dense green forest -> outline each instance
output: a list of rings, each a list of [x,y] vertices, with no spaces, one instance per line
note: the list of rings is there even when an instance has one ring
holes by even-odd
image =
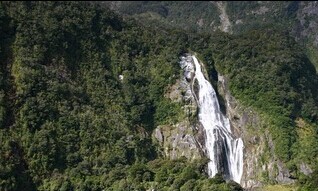
[[[143,190],[150,187],[163,190],[213,189],[221,190],[241,189],[237,184],[226,184],[222,178],[208,179],[203,169],[205,163],[197,161],[189,164],[186,160],[168,161],[158,156],[157,151],[149,135],[156,125],[177,120],[180,106],[167,101],[162,95],[167,85],[173,83],[179,73],[178,57],[184,51],[186,43],[178,33],[146,29],[133,24],[129,21],[124,22],[116,15],[110,11],[91,4],[67,2],[0,2],[1,30],[1,115],[0,186],[1,190]],[[118,75],[123,75],[122,82]]]
[[[150,25],[154,27],[159,25],[163,25],[170,28],[181,28],[188,31],[197,32],[209,32],[218,30],[221,23],[220,18],[221,12],[217,1],[137,1],[125,1],[121,2],[111,1],[106,2],[99,2],[103,5],[110,7],[120,13],[138,18],[139,24]],[[300,6],[298,0],[297,2],[293,1],[270,2],[262,1],[229,1],[223,4],[228,14],[230,23],[232,23],[233,33],[237,34],[248,31],[249,29],[256,28],[265,23],[275,25],[277,28],[280,24],[285,27],[289,27],[295,23],[296,12]],[[258,9],[262,10],[265,6],[267,8],[261,13],[256,13]],[[237,20],[243,21],[236,23]]]
[[[301,148],[296,148],[297,132],[295,121],[300,118],[306,121],[308,128],[312,128],[312,131],[317,132],[318,108],[318,88],[318,80],[315,69],[301,49],[288,34],[274,29],[267,28],[261,33],[256,31],[252,31],[241,36],[224,38],[215,44],[215,64],[218,70],[230,77],[230,88],[234,96],[241,100],[244,104],[252,106],[265,115],[266,119],[271,123],[270,130],[272,131],[273,139],[277,141],[276,152],[281,159],[288,161],[295,157],[309,160],[305,162],[316,164],[318,154],[317,150],[318,142],[316,138],[314,138],[308,148],[304,149],[304,145],[297,145]],[[293,149],[296,150],[293,157]]]
[[[243,105],[252,107],[258,112],[266,122],[266,127],[270,132],[275,144],[275,154],[289,166],[293,177],[299,179],[300,186],[299,190],[315,190],[317,185],[316,176],[318,164],[318,80],[315,67],[309,60],[304,51],[302,46],[298,45],[292,37],[287,32],[271,26],[265,26],[259,29],[255,29],[240,35],[226,35],[223,33],[216,33],[195,38],[191,48],[200,52],[201,59],[206,63],[209,72],[210,78],[216,80],[215,71],[225,74],[229,79],[230,89],[234,97],[238,99]],[[296,165],[302,162],[305,162],[311,165],[316,170],[312,177],[308,177],[301,173]]]
[[[317,126],[318,110],[318,79],[315,69],[301,49],[284,31],[269,29],[265,31],[261,29],[235,36],[218,33],[212,35],[191,33],[180,30],[157,27],[153,28],[137,24],[133,19],[124,19],[101,5],[81,2],[0,2],[0,142],[0,190],[145,190],[151,188],[159,190],[243,190],[237,183],[223,181],[221,174],[209,180],[204,170],[208,162],[204,159],[190,162],[183,158],[176,160],[168,160],[161,156],[158,146],[151,140],[151,133],[158,125],[176,123],[182,116],[181,104],[171,102],[163,96],[169,86],[174,83],[180,74],[179,58],[184,52],[195,51],[207,66],[210,73],[216,70],[228,76],[230,80],[230,88],[234,96],[243,103],[256,109],[268,120],[270,130],[277,145],[275,152],[279,158],[293,167],[295,176],[301,189],[311,190],[317,187],[318,161],[318,130]],[[295,166],[301,160],[308,162],[316,171],[310,176],[301,175]],[[313,133],[302,135],[301,128]],[[299,126],[297,121],[304,121],[305,126]]]
[[[228,18],[227,24],[229,28],[229,32],[235,34],[242,34],[250,30],[259,28],[266,25],[285,30],[296,39],[298,43],[302,44],[305,52],[313,64],[318,68],[318,53],[317,34],[318,20],[316,16],[318,13],[315,2],[305,1],[215,1],[103,1],[99,3],[112,9],[119,13],[129,17],[137,18],[138,24],[153,27],[164,26],[168,28],[172,28],[181,29],[198,33],[212,33],[219,30],[223,30],[222,26],[225,22],[224,17]]]

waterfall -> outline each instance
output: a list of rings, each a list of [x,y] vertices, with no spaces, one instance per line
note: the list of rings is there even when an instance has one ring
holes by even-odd
[[[207,151],[207,155],[210,160],[208,164],[208,173],[210,177],[212,177],[219,172],[223,174],[226,179],[234,180],[235,182],[240,183],[241,178],[243,171],[243,142],[241,138],[235,138],[231,131],[229,119],[224,116],[220,109],[216,93],[209,81],[206,80],[201,70],[201,66],[196,57],[194,56],[188,56],[186,57],[182,57],[180,64],[183,68],[187,67],[191,71],[195,70],[194,82],[197,79],[198,89],[198,94],[197,99],[199,110],[199,114],[198,118],[204,129],[206,134],[205,147]],[[193,94],[196,95],[195,91]]]

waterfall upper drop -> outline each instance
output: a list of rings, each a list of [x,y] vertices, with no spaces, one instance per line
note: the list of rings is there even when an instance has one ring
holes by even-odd
[[[219,172],[223,174],[226,179],[233,180],[239,184],[243,173],[243,142],[241,138],[235,138],[231,131],[229,119],[221,112],[216,93],[209,81],[205,79],[203,72],[201,70],[201,66],[196,57],[189,55],[181,58],[180,66],[186,71],[185,75],[188,79],[194,72],[193,84],[197,79],[198,87],[197,97],[196,92],[192,91],[198,103],[199,111],[198,118],[204,129],[206,134],[205,141],[206,154],[210,160],[208,164],[208,173],[211,178]]]

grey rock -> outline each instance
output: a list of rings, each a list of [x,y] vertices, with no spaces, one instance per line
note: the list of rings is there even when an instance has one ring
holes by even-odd
[[[165,95],[165,97],[170,99],[173,102],[181,102],[183,106],[182,107],[186,117],[178,122],[177,124],[167,125],[162,125],[157,127],[154,132],[153,136],[158,142],[164,150],[164,156],[171,159],[175,159],[179,158],[183,156],[190,160],[201,158],[202,154],[201,145],[198,140],[197,136],[198,129],[198,125],[193,122],[189,121],[196,116],[197,112],[197,107],[196,102],[191,90],[191,84],[193,80],[194,76],[194,65],[186,65],[185,63],[181,63],[180,65],[184,72],[176,82],[175,84],[171,86]]]
[[[163,141],[163,136],[161,130],[157,128],[156,130],[155,128],[154,135],[155,137],[159,142],[161,145]]]
[[[276,180],[280,183],[286,184],[290,184],[295,182],[296,181],[290,178],[290,174],[287,168],[285,168],[283,163],[280,161],[277,162],[278,172],[278,177],[277,175]]]
[[[157,139],[159,143],[164,149],[164,155],[168,158],[172,159],[176,159],[181,157],[183,156],[190,160],[201,158],[201,153],[197,144],[194,134],[191,129],[191,125],[187,122],[186,121],[170,126],[168,125],[158,126],[156,130],[154,135],[156,139]],[[162,141],[159,140],[162,138]]]
[[[306,175],[310,175],[313,171],[306,163],[302,162],[300,165],[300,172],[301,172]]]
[[[290,184],[294,182],[288,170],[281,161],[276,158],[274,151],[275,146],[269,133],[264,127],[266,123],[262,121],[258,114],[250,108],[244,107],[231,95],[228,84],[228,81],[226,77],[218,74],[218,93],[224,98],[225,102],[224,104],[226,108],[226,115],[230,120],[232,130],[238,135],[241,135],[245,146],[244,153],[244,167],[241,183],[242,187],[248,190],[253,190],[258,187],[262,187],[267,182],[264,182],[264,178],[284,184]],[[263,176],[267,174],[267,178]]]

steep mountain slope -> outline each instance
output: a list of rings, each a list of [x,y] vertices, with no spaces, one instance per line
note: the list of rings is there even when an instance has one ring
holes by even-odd
[[[257,158],[260,162],[248,168],[245,162],[244,182],[252,180],[262,185],[282,183],[287,178],[304,190],[310,190],[317,187],[317,137],[318,78],[314,67],[302,49],[289,35],[289,30],[284,32],[279,29],[265,28],[235,35],[218,32],[211,34],[198,34],[173,28],[163,19],[158,20],[163,26],[146,22],[142,25],[129,17],[122,18],[111,11],[96,4],[81,2],[0,2],[0,141],[0,190],[7,190],[211,190],[243,190],[236,182],[225,182],[220,174],[209,180],[205,169],[208,161],[203,155],[195,157],[191,156],[202,154],[198,149],[189,154],[183,154],[184,147],[177,152],[166,151],[162,148],[172,144],[179,145],[187,138],[181,133],[176,136],[181,142],[158,143],[151,137],[155,131],[163,134],[162,140],[171,140],[171,133],[183,131],[202,140],[204,136],[190,127],[198,123],[196,107],[191,98],[183,99],[187,94],[179,85],[181,77],[185,80],[179,64],[181,55],[187,52],[195,53],[205,66],[207,75],[217,92],[222,111],[231,118],[237,133],[242,133],[243,141],[254,150],[260,146],[263,150],[258,153],[251,152],[245,159]],[[231,117],[226,94],[218,85],[222,79],[228,79],[228,86],[223,89],[233,95],[242,109],[258,116],[248,118],[242,127],[236,127],[234,121],[241,115]],[[227,24],[216,24],[234,30],[231,14],[222,12]],[[165,9],[157,9],[161,2],[148,2],[160,14],[164,14]],[[203,2],[182,2],[201,8],[207,8]],[[231,5],[226,3],[210,4],[225,10]],[[175,2],[166,2],[170,6],[180,6]],[[126,7],[115,3],[113,7],[122,8]],[[259,139],[264,140],[264,145],[259,144]],[[189,20],[198,18],[195,14]],[[141,7],[146,3],[139,2]],[[130,6],[133,15],[135,10]]]
[[[133,2],[121,1],[115,1],[113,2],[104,2],[103,4],[122,14],[133,16],[142,23],[150,26],[163,25],[172,28],[180,28],[191,31],[200,32],[206,32],[210,33],[217,30],[237,34],[253,29],[256,29],[262,26],[274,26],[278,28],[287,29],[298,42],[304,45],[307,54],[313,63],[318,67],[318,60],[316,55],[318,55],[318,46],[317,42],[318,36],[318,21],[317,17],[318,11],[318,3],[314,1],[228,1],[224,2],[220,1],[186,1],[176,2],[155,1],[151,2],[145,1],[137,1]]]
[[[294,41],[287,33],[283,33],[274,29],[263,29],[262,32],[256,31],[252,31],[243,35],[236,37],[221,38],[217,36],[213,36],[217,41],[214,48],[214,58],[216,70],[220,73],[226,76],[230,92],[239,103],[232,103],[239,106],[228,106],[228,110],[234,109],[233,121],[243,134],[245,143],[249,142],[249,146],[246,149],[246,161],[258,160],[255,165],[251,161],[245,169],[254,169],[250,172],[262,172],[261,168],[266,169],[264,174],[257,178],[251,178],[262,182],[264,181],[284,183],[293,182],[295,178],[308,173],[301,165],[314,167],[317,165],[317,123],[318,99],[317,92],[318,80],[315,68]],[[231,105],[228,97],[227,99],[227,105]],[[237,112],[239,107],[243,108],[239,113]],[[251,153],[251,160],[248,158]]]
[[[191,187],[200,190],[211,187],[220,190],[240,189],[239,184],[226,184],[222,177],[208,180],[204,171],[205,161],[196,160],[191,163],[184,159],[169,161],[159,156],[159,149],[152,141],[150,134],[157,125],[176,122],[182,115],[180,104],[170,102],[163,95],[167,86],[174,83],[179,73],[178,57],[186,47],[185,37],[182,33],[148,29],[140,27],[129,21],[125,22],[111,11],[87,3],[63,2],[0,2],[1,61],[0,134],[1,145],[0,150],[0,190],[127,190],[166,189],[171,188],[180,189],[186,183],[185,189]]]

